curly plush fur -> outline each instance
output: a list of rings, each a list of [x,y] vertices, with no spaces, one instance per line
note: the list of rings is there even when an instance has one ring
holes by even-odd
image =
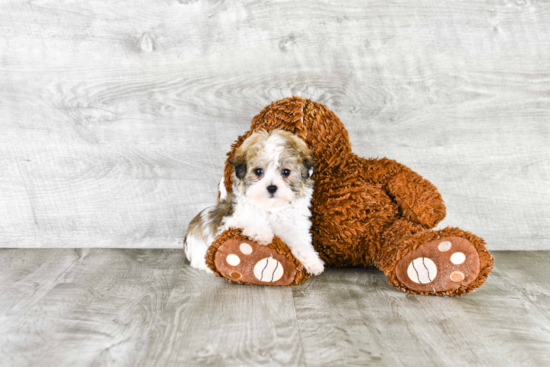
[[[442,230],[431,230],[446,216],[446,209],[441,196],[435,186],[407,167],[387,158],[375,158],[367,159],[359,157],[352,152],[347,131],[337,116],[324,105],[298,97],[292,97],[271,103],[253,118],[250,130],[236,140],[228,154],[229,160],[243,141],[255,131],[281,129],[294,133],[306,142],[317,162],[312,178],[315,183],[312,201],[312,237],[314,246],[327,266],[342,267],[373,264],[383,271],[392,285],[401,290],[412,293],[440,295],[460,295],[476,289],[485,281],[493,266],[493,258],[486,249],[483,239],[461,229],[448,227]],[[480,266],[477,278],[465,286],[443,291],[422,291],[414,290],[402,283],[396,275],[396,264],[406,255],[429,241],[448,236],[456,236],[468,239],[478,252]],[[232,166],[226,161],[224,175],[225,190],[232,192]],[[206,257],[212,266],[213,246]],[[277,244],[279,253],[285,247]],[[222,244],[218,238],[214,244]]]

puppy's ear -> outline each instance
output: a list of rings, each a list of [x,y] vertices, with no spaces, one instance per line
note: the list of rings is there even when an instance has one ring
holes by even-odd
[[[244,154],[238,154],[238,152],[235,152],[234,156],[227,161],[234,167],[236,176],[239,180],[243,179],[246,174],[247,170],[247,163]]]
[[[309,178],[312,175],[314,167],[316,163],[313,157],[309,156],[304,157],[302,161],[303,167],[302,173],[302,177],[305,179]]]

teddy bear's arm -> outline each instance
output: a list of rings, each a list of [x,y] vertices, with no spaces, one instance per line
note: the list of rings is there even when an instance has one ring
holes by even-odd
[[[446,209],[442,197],[434,185],[409,168],[393,160],[386,158],[373,158],[369,159],[363,159],[363,169],[359,170],[361,175],[367,180],[375,184],[381,185],[391,198],[397,203],[401,210],[404,217],[413,222],[418,223],[427,228],[432,228],[444,218],[446,214]]]

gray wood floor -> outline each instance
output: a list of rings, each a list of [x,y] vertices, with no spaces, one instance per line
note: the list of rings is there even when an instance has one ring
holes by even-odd
[[[377,269],[331,269],[299,286],[291,288],[276,288],[230,285],[222,279],[188,267],[180,250],[66,249],[2,249],[0,255],[0,364],[10,366],[160,366],[183,365],[189,366],[284,365],[312,366],[331,365],[431,365],[542,366],[550,363],[550,252],[496,252],[496,267],[488,282],[478,291],[460,298],[441,298],[410,295],[395,291]]]

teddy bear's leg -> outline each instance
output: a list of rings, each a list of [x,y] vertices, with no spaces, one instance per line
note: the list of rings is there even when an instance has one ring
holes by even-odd
[[[405,292],[420,294],[455,296],[470,292],[480,287],[485,281],[493,266],[493,258],[486,248],[484,240],[473,234],[457,228],[448,227],[440,230],[425,229],[421,226],[399,218],[381,234],[379,242],[374,251],[371,255],[376,266],[384,272],[392,285]]]
[[[292,254],[284,242],[276,236],[271,243],[265,246],[258,243],[243,235],[241,229],[229,228],[219,235],[209,248],[206,257],[207,266],[218,276],[226,278],[231,283],[262,285],[273,285],[286,286],[299,284],[310,277],[304,267]]]

